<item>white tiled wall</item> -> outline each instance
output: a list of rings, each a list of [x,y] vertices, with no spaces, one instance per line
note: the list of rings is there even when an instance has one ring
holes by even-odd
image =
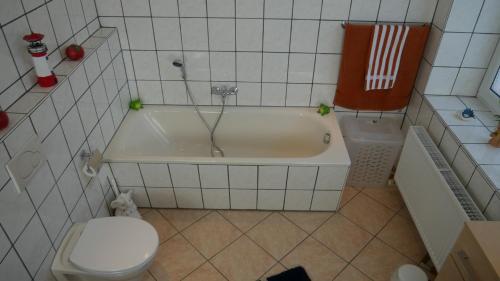
[[[225,209],[301,210],[336,210],[344,185],[348,170],[348,166],[274,166],[206,164],[179,164],[111,163],[111,168],[123,192],[133,188],[138,204],[142,207],[153,207]]]
[[[102,167],[99,177],[91,180],[80,172],[83,164],[80,152],[98,149],[103,151],[128,110],[127,103],[130,98],[122,54],[116,29],[99,29],[82,45],[87,46],[83,62],[62,61],[54,68],[60,82],[53,88],[33,87],[28,64],[24,65],[23,53],[12,52],[16,69],[29,71],[23,78],[19,78],[19,72],[15,71],[18,81],[13,83],[21,83],[19,95],[25,94],[19,99],[9,96],[9,89],[0,95],[1,102],[8,114],[17,117],[17,123],[2,131],[0,146],[0,163],[2,167],[19,151],[30,137],[37,135],[42,144],[47,160],[31,181],[25,192],[18,194],[4,169],[0,173],[0,275],[2,280],[54,280],[49,271],[55,252],[72,223],[88,221],[91,217],[109,216],[108,205],[114,197],[107,181],[107,176],[113,176],[108,163]],[[34,17],[41,22],[31,27],[37,27],[50,18],[37,17],[37,13],[54,12],[53,21],[65,25],[57,17],[63,15],[67,19],[64,0],[54,0],[8,21],[2,21],[10,15],[3,14],[4,6],[0,8],[0,21],[4,33],[12,32],[11,36],[22,36],[25,31],[13,27],[27,18]],[[93,17],[96,24],[96,14],[93,8],[80,17],[75,16],[64,32],[64,26],[54,27],[56,39],[48,45],[57,46],[62,32],[70,42],[81,42],[85,39],[71,35],[73,24],[80,26],[86,37],[93,29],[85,24],[87,17]],[[93,5],[94,1],[65,1],[69,8],[80,9]],[[53,32],[40,25],[42,32]],[[8,57],[2,50],[0,58]],[[9,45],[12,50],[20,46]],[[57,49],[54,54],[61,58]],[[0,71],[8,70],[8,65]],[[144,189],[142,180],[140,186]]]
[[[182,84],[179,70],[171,66],[172,61],[177,58],[185,59],[190,87],[200,104],[218,104],[219,100],[209,94],[210,86],[225,84],[239,87],[240,91],[236,99],[229,103],[239,105],[286,106],[316,106],[321,103],[332,104],[338,75],[344,31],[341,24],[344,20],[370,22],[380,21],[401,22],[431,22],[438,0],[375,1],[369,0],[313,0],[257,0],[242,1],[238,0],[216,1],[210,0],[188,1],[136,1],[102,0],[96,2],[101,25],[118,27],[124,48],[132,93],[141,97],[145,103],[160,104],[184,104],[188,101]]]

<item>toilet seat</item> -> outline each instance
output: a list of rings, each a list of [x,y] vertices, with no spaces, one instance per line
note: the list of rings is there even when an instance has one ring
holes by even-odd
[[[159,241],[156,230],[148,223],[139,219],[127,217],[104,217],[90,220],[86,225],[79,238],[69,257],[70,262],[79,269],[88,273],[103,276],[117,276],[124,275],[135,271],[151,261],[158,247]]]

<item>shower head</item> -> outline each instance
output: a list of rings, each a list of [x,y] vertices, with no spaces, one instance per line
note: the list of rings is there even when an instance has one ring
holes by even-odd
[[[182,67],[184,66],[183,62],[179,59],[175,59],[177,60],[174,60],[172,64],[174,65],[172,66],[178,67]]]

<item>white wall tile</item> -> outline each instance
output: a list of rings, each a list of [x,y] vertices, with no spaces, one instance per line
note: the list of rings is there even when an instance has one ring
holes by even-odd
[[[101,73],[97,55],[97,53],[93,52],[84,62],[85,71],[88,79],[88,83],[93,83],[99,75]],[[79,77],[83,77],[81,73],[77,73],[78,69],[72,74],[74,75],[75,82],[77,78],[79,83],[82,83],[81,85],[79,84],[77,88],[73,88],[74,94],[75,94],[75,98],[77,98],[84,92],[86,87],[84,81],[79,79]],[[74,87],[73,84],[76,84],[71,79],[71,75],[70,78],[70,84]]]
[[[107,43],[103,43],[96,51],[98,56],[99,63],[102,71],[103,70],[104,70],[111,61],[111,55],[109,49],[109,47]]]
[[[21,261],[14,250],[15,249],[11,249],[0,265],[0,274],[8,280],[25,281],[32,280]]]
[[[308,106],[310,102],[311,86],[311,84],[287,84],[286,105],[287,106]]]
[[[468,185],[467,184],[467,189],[469,193],[479,208],[479,209],[484,210],[488,203],[492,197],[495,190],[483,177],[483,175],[477,169],[472,176]]]
[[[289,20],[264,19],[264,35],[263,50],[273,52],[288,52],[290,49],[291,22],[290,20]]]
[[[262,105],[265,106],[284,106],[285,104],[286,92],[286,84],[276,83],[262,83]]]
[[[233,188],[242,189],[257,189],[257,166],[229,166],[229,184],[230,188],[235,189]]]
[[[435,11],[438,0],[411,0],[409,5],[408,12],[406,17],[406,21],[411,22],[431,22]]]
[[[265,3],[264,14],[265,18],[291,18],[292,12],[292,5],[293,1],[291,0],[275,0],[271,1],[265,1]]]
[[[229,189],[202,189],[204,207],[208,209],[230,209]]]
[[[177,202],[178,208],[203,208],[203,202],[201,193],[201,189],[197,188],[174,188],[174,190]]]
[[[0,186],[4,186],[6,182],[10,179],[10,177],[5,168],[5,167],[7,163],[10,159],[10,157],[4,145],[0,145],[0,166],[2,167],[0,170]]]
[[[45,161],[33,177],[27,187],[27,192],[28,192],[33,203],[36,208],[38,208],[46,196],[50,191],[55,184],[55,180],[52,175],[51,171],[46,161]]]
[[[51,246],[49,238],[48,238],[40,220],[38,216],[34,216],[28,225],[25,230],[18,239],[15,244],[16,249],[30,273],[34,275],[43,261]]]
[[[458,151],[452,164],[453,169],[464,185],[467,185],[471,177],[474,172],[476,166],[474,163],[466,153],[462,147]]]
[[[0,259],[4,260],[3,259],[6,255],[11,247],[11,244],[3,230],[1,230],[0,233]]]
[[[38,135],[43,140],[57,124],[59,120],[58,119],[56,112],[51,99],[46,99],[30,116],[33,124]]]
[[[82,119],[82,123],[84,130],[86,134],[84,135],[88,136],[91,132],[98,120],[97,118],[97,114],[95,109],[90,90],[89,89],[82,97],[78,102],[77,104],[78,110]]]
[[[314,83],[327,83],[336,84],[340,66],[340,61],[341,55],[321,54],[316,54],[316,64],[314,72]]]
[[[294,0],[293,3],[293,18],[296,19],[319,19],[320,17],[321,10],[322,4],[322,0]]]
[[[142,50],[154,50],[155,48],[153,28],[152,22],[150,18],[126,17],[125,20],[130,47],[131,49]]]
[[[261,93],[261,84],[259,83],[252,83],[238,82],[237,84],[239,90],[237,100],[238,105],[260,105]]]
[[[459,70],[458,68],[446,67],[432,67],[428,81],[423,94],[447,95],[451,94],[451,91],[455,80]]]
[[[444,30],[446,25],[447,20],[453,3],[453,0],[440,0],[438,2],[433,20],[433,24],[437,26],[442,30]]]
[[[301,167],[297,166],[295,167],[289,167],[288,177],[287,184],[287,189],[313,189],[315,185],[316,178],[318,170],[318,167]]]
[[[313,197],[312,203],[311,206],[311,210],[316,211],[335,211],[337,208],[341,195],[341,191],[315,191]]]
[[[98,179],[96,178],[92,178],[89,183],[84,189],[85,195],[89,204],[92,213],[94,217],[98,215],[97,214],[99,210],[99,208],[104,201],[104,195]]]
[[[142,102],[145,104],[163,104],[163,95],[160,81],[137,81],[138,92]]]
[[[199,18],[181,18],[181,27],[183,47],[186,50],[208,50],[207,20]]]
[[[9,7],[9,9],[1,9],[0,12],[0,24],[3,25],[8,22],[14,19],[23,14],[23,7],[20,0],[7,0],[3,2],[3,5],[5,5],[5,7]]]
[[[99,77],[91,86],[90,90],[91,90],[92,97],[94,102],[96,111],[99,118],[101,118],[108,106],[108,102],[106,94],[105,89],[104,83],[102,77]]]
[[[315,55],[313,54],[291,53],[289,57],[288,76],[288,82],[297,83],[312,83],[312,77],[314,68],[315,60]]]
[[[499,39],[499,34],[473,34],[462,64],[462,67],[478,67],[487,68],[491,59],[497,43]]]
[[[172,185],[170,177],[170,173],[167,164],[154,164],[140,163],[139,165],[143,180],[146,187],[172,187]]]
[[[286,190],[284,210],[309,210],[310,208],[313,192],[314,191],[300,190]]]
[[[124,15],[125,16],[149,16],[151,15],[150,11],[149,2],[148,0],[122,0],[122,4]],[[115,9],[117,8],[116,6]]]
[[[455,138],[449,130],[447,129],[444,134],[440,144],[439,143],[439,147],[444,156],[450,164],[452,162],[458,150],[459,146],[456,139]]]
[[[237,52],[236,54],[237,64],[236,62],[237,68],[237,81],[256,82],[260,82],[262,73],[261,71],[262,57],[262,53],[248,52]],[[240,95],[237,96],[240,97]]]
[[[70,153],[67,146],[61,127],[58,125],[49,135],[42,143],[42,148],[48,160],[50,166],[55,177],[58,178],[67,166],[71,159]]]
[[[497,193],[495,196],[493,196],[485,211],[485,216],[490,220],[500,221],[500,200],[498,192]]]
[[[429,134],[435,143],[439,144],[441,141],[443,134],[445,130],[445,126],[440,119],[437,114],[434,114],[431,119],[428,129]]]
[[[113,66],[110,64],[104,71],[102,74],[105,86],[106,94],[109,102],[111,102],[118,93],[118,90],[116,82],[116,78],[114,72]]]
[[[194,80],[209,81],[210,79],[209,56],[209,52],[184,52],[185,60],[185,64],[189,66],[186,69],[187,80]]]
[[[77,223],[83,223],[88,221],[92,216],[91,211],[90,213],[90,208],[84,195],[82,195],[78,201],[78,202],[76,206],[73,210],[70,215],[71,219],[72,222]]]
[[[343,22],[337,21],[321,21],[319,30],[318,45],[317,52],[322,53],[341,53],[342,49],[344,34],[344,29],[341,24]]]
[[[209,38],[210,48],[211,51],[235,51],[235,19],[221,19],[209,18],[208,21]]]
[[[351,0],[324,0],[323,2],[321,19],[337,20],[344,20],[348,19],[351,2]]]
[[[311,96],[311,101],[310,106],[318,106],[322,103],[331,106],[333,102],[335,95],[336,89],[336,85],[314,84],[313,84]]]
[[[228,179],[228,169],[226,165],[199,165],[199,169],[201,184],[201,188],[229,188]]]
[[[210,63],[211,77],[212,81],[232,81],[236,80],[235,73],[235,60],[236,60],[234,52],[210,52]]]
[[[78,178],[78,174],[73,164],[70,164],[63,173],[59,179],[57,183],[63,199],[67,208],[71,211],[75,206],[78,200],[83,192],[80,182]]]
[[[184,82],[178,81],[162,81],[162,84],[164,99],[165,104],[187,104],[187,97],[186,88]]]
[[[27,193],[26,192],[18,194],[11,180],[0,192],[0,221],[6,233],[11,240],[16,240],[35,212],[34,208]]]
[[[75,101],[70,85],[68,81],[64,81],[51,95],[51,98],[54,104],[57,114],[60,118],[66,114],[68,112],[75,102]],[[82,79],[86,79],[84,76]]]
[[[258,189],[286,189],[286,183],[288,170],[288,166],[259,166],[259,184]]]
[[[62,127],[71,153],[71,155],[75,155],[79,148],[82,144],[85,139],[85,134],[77,108],[75,105],[68,113],[61,122]]]
[[[250,0],[252,1],[244,0],[236,0],[236,17],[239,18],[258,18],[263,17],[263,8],[264,0]]]
[[[133,51],[132,56],[134,65],[136,80],[159,80],[159,74],[157,57],[155,51]]]
[[[174,193],[173,188],[146,188],[151,204],[152,209],[153,208],[176,208],[177,206]]]
[[[380,1],[380,0],[367,1],[359,0],[352,0],[349,18],[351,20],[352,20],[375,21],[377,17],[377,13],[379,9]]]
[[[155,34],[156,48],[159,50],[181,50],[182,48],[181,43],[180,26],[178,18],[153,18],[153,23]]]
[[[144,185],[138,165],[135,163],[111,163],[111,167],[114,176],[119,186],[142,186]]]
[[[378,14],[378,21],[391,22],[404,22],[407,13],[408,7],[410,0],[381,0],[380,6]]]
[[[340,190],[344,187],[344,183],[347,175],[348,170],[348,166],[320,166],[318,172],[318,177],[317,175],[315,190]]]
[[[151,207],[150,203],[149,198],[144,187],[123,187],[119,187],[120,192],[127,192],[131,190],[132,190],[132,198],[138,207],[143,207],[147,208]]]
[[[493,33],[500,33],[500,23],[498,20],[498,10],[500,10],[500,5],[499,1],[493,0],[485,0],[483,7],[475,28],[474,32]]]
[[[262,51],[262,41],[263,23],[263,19],[236,19],[236,51]]]
[[[285,190],[264,190],[260,189],[262,190],[258,190],[258,196],[257,209],[264,210],[282,210],[284,205],[285,194]]]
[[[30,70],[33,66],[31,57],[25,48],[26,44],[26,40],[25,42],[20,35],[29,34],[30,32],[28,23],[27,18],[23,16],[17,19],[13,22],[7,25],[3,29],[5,34],[6,40],[8,43],[14,60],[20,73],[23,74]],[[15,68],[13,73],[16,73]]]
[[[10,155],[14,155],[20,151],[28,141],[36,135],[33,127],[29,119],[26,119],[12,132],[10,134],[4,141],[7,149]]]
[[[204,0],[184,0],[182,1],[178,1],[180,14],[181,17],[206,17],[206,1]]]
[[[233,0],[207,0],[207,5],[208,17],[235,17],[235,1]]]
[[[486,70],[485,69],[467,68],[460,68],[459,72],[452,90],[452,95],[471,96],[476,96],[480,85],[482,81]]]
[[[305,20],[293,20],[292,25],[290,52],[306,52],[313,53],[316,51],[316,47],[319,25],[319,21]]]
[[[286,82],[287,77],[288,59],[288,54],[282,53],[263,53],[263,57],[262,82]]]
[[[230,189],[231,210],[232,209],[256,209],[257,201],[257,190],[234,189]]]
[[[172,183],[174,187],[188,187],[193,188],[200,187],[199,175],[198,174],[198,169],[196,165],[184,164],[169,164],[169,167],[172,179]]]
[[[175,0],[150,0],[151,10],[153,16],[170,16],[175,17],[179,16],[178,12],[178,8],[177,1]]]
[[[436,57],[434,63],[435,66],[446,66],[459,67],[465,55],[467,48],[471,35],[470,33],[447,33],[449,32],[443,34]]]
[[[447,31],[460,32],[472,32],[476,23],[480,11],[484,1],[455,0],[454,0],[451,9],[450,13],[448,17],[445,30]]]

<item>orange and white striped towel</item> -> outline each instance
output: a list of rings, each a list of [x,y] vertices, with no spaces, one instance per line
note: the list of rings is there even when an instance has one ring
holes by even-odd
[[[398,25],[375,25],[373,31],[371,43],[371,48],[366,77],[365,90],[389,89],[393,87],[397,77],[402,54],[408,34],[410,28],[408,26]]]

